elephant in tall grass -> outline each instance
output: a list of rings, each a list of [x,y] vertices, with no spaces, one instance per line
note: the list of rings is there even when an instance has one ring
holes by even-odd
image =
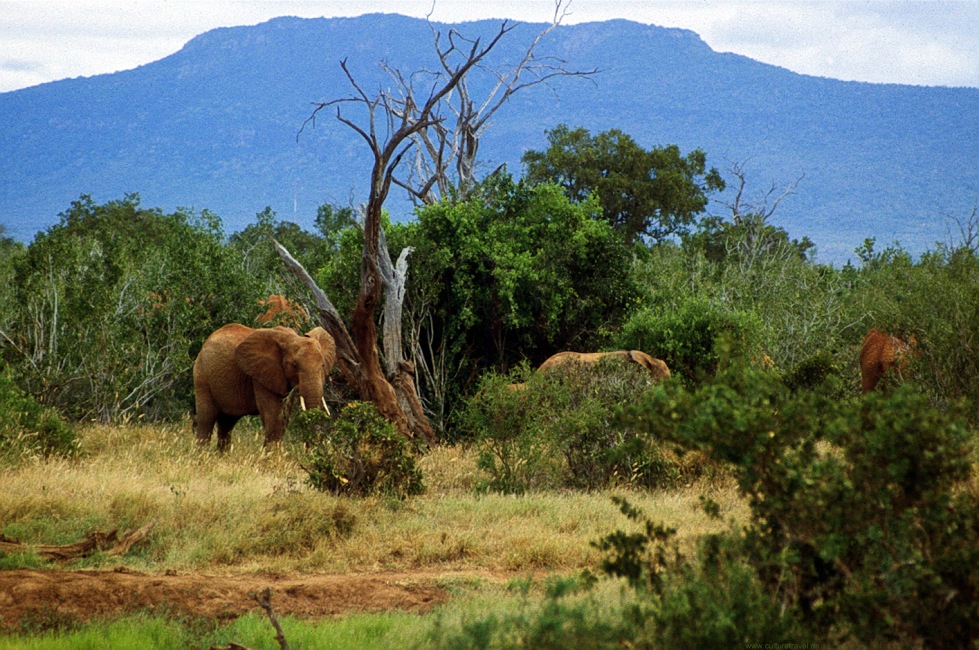
[[[862,379],[862,393],[866,393],[875,389],[885,374],[891,372],[895,374],[899,380],[903,378],[907,369],[908,359],[913,353],[915,345],[915,341],[906,342],[897,337],[886,334],[874,328],[865,336],[860,355],[860,363]]]
[[[235,323],[221,327],[208,337],[195,361],[193,370],[196,410],[196,436],[201,447],[209,445],[214,426],[217,423],[218,450],[226,450],[230,442],[230,432],[241,417],[248,415],[259,415],[262,419],[266,446],[282,440],[284,426],[282,418],[283,402],[292,389],[298,389],[303,408],[327,408],[324,397],[324,383],[336,361],[336,348],[333,337],[320,326],[303,335],[290,328],[282,327],[255,329]]]
[[[617,358],[627,363],[635,363],[647,369],[651,374],[654,381],[661,381],[670,378],[671,374],[667,365],[664,361],[652,357],[644,352],[636,350],[619,350],[608,352],[582,353],[578,352],[559,352],[546,360],[539,366],[539,371],[547,372],[570,363],[586,365],[594,364],[603,359],[610,358]]]

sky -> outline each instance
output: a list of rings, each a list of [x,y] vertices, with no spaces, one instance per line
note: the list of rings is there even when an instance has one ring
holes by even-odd
[[[716,51],[736,53],[805,74],[866,82],[979,87],[979,0],[739,0],[572,0],[561,23],[568,24],[623,18],[638,22],[694,30]],[[60,79],[121,71],[155,61],[175,52],[196,35],[218,27],[258,24],[277,16],[322,17],[354,16],[376,12],[395,13],[452,23],[488,18],[508,18],[522,22],[549,23],[555,14],[555,0],[255,0],[0,0],[0,93]]]

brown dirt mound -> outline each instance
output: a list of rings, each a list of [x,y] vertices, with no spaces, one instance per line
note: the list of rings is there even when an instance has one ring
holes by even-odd
[[[325,617],[349,613],[396,610],[422,613],[448,598],[448,592],[439,583],[455,575],[446,573],[393,573],[337,575],[261,574],[216,575],[196,574],[146,574],[128,571],[74,571],[0,570],[0,629],[10,632],[25,619],[52,618],[87,621],[93,618],[110,618],[137,610],[159,607],[189,615],[229,621],[247,612],[262,612],[251,595],[270,587],[275,614],[309,618]]]

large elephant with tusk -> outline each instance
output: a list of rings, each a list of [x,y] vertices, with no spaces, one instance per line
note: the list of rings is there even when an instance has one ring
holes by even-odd
[[[293,389],[297,389],[303,407],[328,409],[324,397],[324,384],[336,361],[336,347],[333,338],[321,327],[316,327],[303,336],[291,328],[279,327],[255,329],[235,323],[220,328],[208,337],[195,361],[193,370],[196,410],[196,431],[198,443],[202,446],[209,445],[215,422],[217,426],[218,449],[224,451],[230,443],[230,432],[240,418],[246,415],[260,415],[263,425],[266,446],[282,440],[284,426],[282,416],[283,402]]]

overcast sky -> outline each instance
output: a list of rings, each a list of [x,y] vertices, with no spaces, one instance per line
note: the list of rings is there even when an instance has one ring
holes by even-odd
[[[716,0],[573,0],[564,24],[625,18],[648,24],[694,30],[716,51],[736,53],[802,73],[859,81],[979,87],[979,0],[892,0],[748,1]],[[374,12],[393,12],[422,18],[431,11],[433,21],[450,22],[506,17],[525,22],[549,22],[554,14],[554,0],[436,0],[433,7],[431,0],[344,0],[322,1],[265,0],[0,0],[0,93],[59,79],[125,70],[162,58],[179,50],[191,38],[215,27],[256,24],[281,15],[308,17],[354,16]]]

